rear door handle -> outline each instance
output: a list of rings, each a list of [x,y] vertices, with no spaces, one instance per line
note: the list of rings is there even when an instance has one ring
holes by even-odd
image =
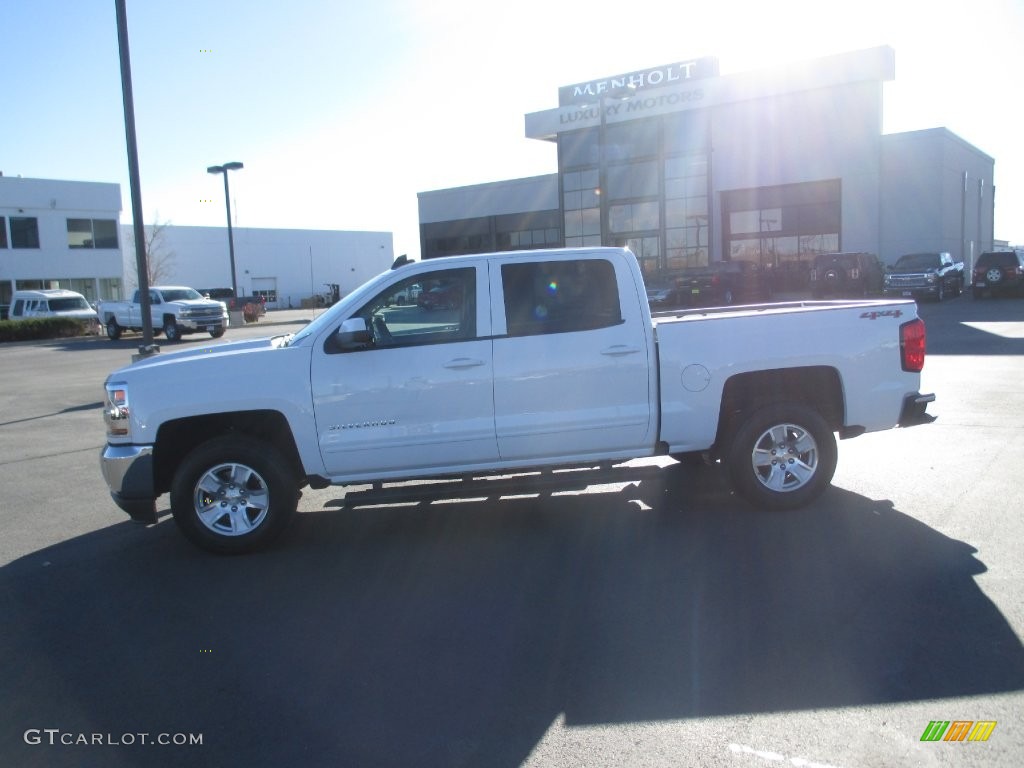
[[[477,359],[467,358],[458,358],[447,361],[443,365],[443,367],[451,369],[464,369],[481,366],[485,365],[485,361]]]
[[[639,348],[626,345],[614,345],[601,351],[602,355],[617,357],[631,354],[635,354],[639,352]]]

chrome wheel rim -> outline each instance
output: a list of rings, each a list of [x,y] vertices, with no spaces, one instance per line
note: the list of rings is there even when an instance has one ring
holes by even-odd
[[[817,444],[810,432],[797,424],[786,423],[776,425],[763,432],[755,442],[751,455],[752,466],[755,476],[764,487],[775,492],[791,492],[806,486],[815,475],[818,466],[819,456]]]
[[[997,269],[991,269],[987,271],[986,276],[989,282],[998,282],[1001,280],[1002,276],[1001,270]]]
[[[236,463],[225,463],[213,467],[205,472],[196,484],[193,496],[194,509],[199,520],[207,529],[221,536],[240,536],[252,532],[265,520],[269,510],[269,487],[260,474],[250,467]]]

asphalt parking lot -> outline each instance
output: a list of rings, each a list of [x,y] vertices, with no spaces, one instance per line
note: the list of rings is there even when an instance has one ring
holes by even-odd
[[[99,411],[104,375],[127,362],[139,339],[89,339],[0,346],[0,766],[250,765],[549,766],[1018,766],[1024,747],[1024,576],[1021,469],[1024,465],[1024,298],[975,301],[965,297],[920,307],[930,335],[922,390],[937,392],[935,424],[843,441],[834,487],[812,506],[795,513],[760,515],[732,496],[715,470],[649,463],[558,494],[526,484],[518,494],[445,498],[384,507],[355,503],[339,488],[305,492],[292,527],[272,550],[246,557],[215,557],[191,548],[167,518],[150,528],[133,524],[110,501],[97,464],[104,433]],[[922,742],[922,733],[934,721],[995,721],[985,742]],[[313,312],[297,311],[228,332],[229,339],[294,330]],[[212,343],[196,335],[182,345]]]

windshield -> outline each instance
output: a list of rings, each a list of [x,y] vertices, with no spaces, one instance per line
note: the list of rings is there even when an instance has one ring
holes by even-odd
[[[178,289],[167,289],[161,290],[161,295],[163,296],[163,300],[168,302],[175,301],[187,300],[204,299],[204,297],[195,290],[191,288],[180,288]]]
[[[72,297],[70,298],[51,299],[48,301],[50,310],[56,312],[80,310],[89,310],[91,308],[83,297]]]
[[[930,269],[938,267],[939,263],[939,258],[938,254],[911,254],[900,257],[896,265],[898,268],[913,269]]]

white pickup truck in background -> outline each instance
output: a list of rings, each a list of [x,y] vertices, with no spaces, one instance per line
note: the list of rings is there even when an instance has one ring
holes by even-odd
[[[152,324],[155,334],[162,332],[169,342],[178,341],[183,334],[207,332],[214,338],[222,337],[229,323],[227,309],[223,303],[205,297],[193,288],[181,286],[156,286],[149,289]],[[125,330],[141,331],[143,326],[140,292],[136,290],[131,301],[106,301],[101,303],[98,310],[100,323],[105,327],[108,338],[116,341]]]
[[[726,464],[734,489],[757,507],[784,509],[807,504],[829,486],[837,461],[836,433],[842,437],[931,421],[925,409],[935,396],[919,393],[926,334],[913,301],[793,302],[665,313],[652,318],[639,265],[628,249],[590,248],[460,256],[402,264],[357,289],[297,334],[157,355],[111,373],[105,384],[107,443],[101,455],[101,468],[116,503],[134,519],[155,523],[157,497],[169,492],[172,515],[183,533],[196,545],[217,552],[246,552],[276,537],[296,509],[301,488],[432,477],[457,477],[541,467],[606,464],[660,454],[681,457],[703,453]],[[403,301],[413,287],[444,298],[431,308]]]

